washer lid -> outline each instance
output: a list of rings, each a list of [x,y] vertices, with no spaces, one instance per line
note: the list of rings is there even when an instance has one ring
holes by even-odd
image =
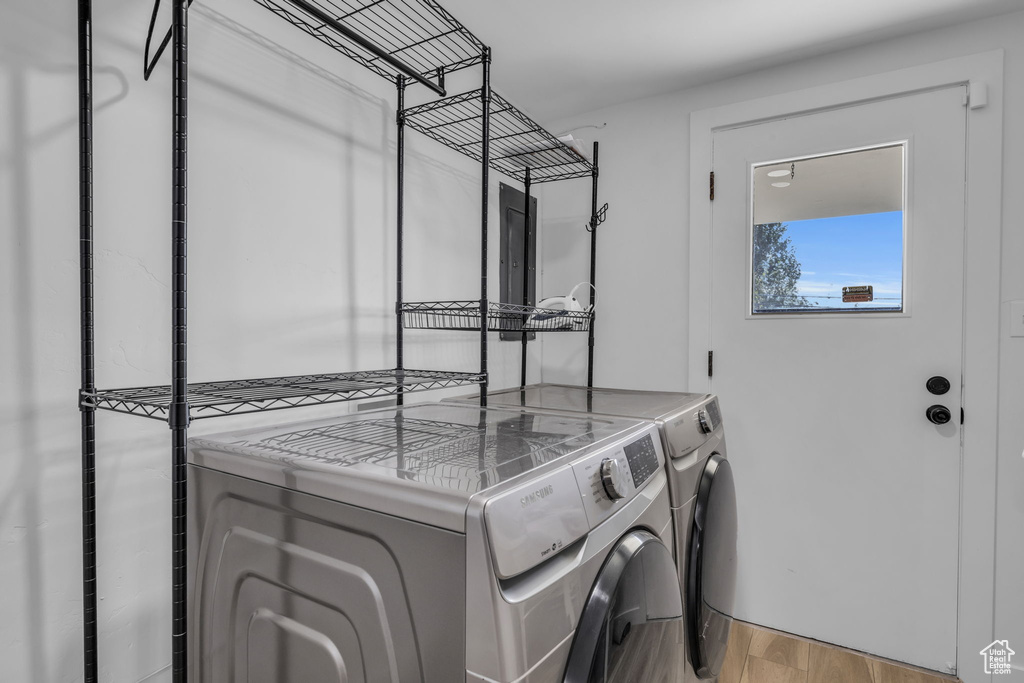
[[[715,678],[720,672],[725,656],[733,617],[736,577],[736,553],[737,519],[734,484],[730,464],[718,453],[709,457],[703,472],[695,504],[686,582],[687,598],[687,627],[692,665],[699,678]]]
[[[557,415],[536,415],[519,411],[474,407],[446,403],[411,406],[189,439],[189,463],[458,531],[464,531],[466,506],[470,497],[537,470],[563,457],[586,452],[589,448],[642,424],[634,420]]]
[[[633,417],[651,420],[659,420],[706,399],[707,394],[624,390],[541,383],[528,386],[524,389],[514,388],[488,393],[488,401],[490,405],[509,406]],[[457,400],[469,400],[469,396]]]

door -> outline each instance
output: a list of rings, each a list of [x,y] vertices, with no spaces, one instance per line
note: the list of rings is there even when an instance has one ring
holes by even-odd
[[[669,549],[649,531],[634,530],[624,536],[611,553],[600,571],[582,612],[569,654],[563,683],[677,683],[683,680],[685,656],[682,598],[675,565]]]
[[[966,109],[964,87],[948,88],[715,132],[714,137],[715,196],[712,205],[710,380],[728,424],[729,455],[736,472],[739,538],[736,618],[941,671],[955,671],[957,603]]]

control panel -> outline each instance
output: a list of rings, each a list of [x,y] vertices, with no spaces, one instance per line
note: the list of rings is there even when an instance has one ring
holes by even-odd
[[[653,438],[649,434],[624,446],[624,450],[632,475],[634,486],[638,488],[651,476],[661,468]]]
[[[574,463],[573,468],[581,495],[584,509],[591,527],[598,525],[623,504],[630,499],[658,472],[664,468],[664,453],[652,427],[647,433],[604,451],[587,457]]]
[[[683,456],[705,443],[722,426],[722,417],[717,398],[712,397],[706,401],[691,407],[665,420],[664,425],[665,434],[670,448],[669,457],[675,459]]]
[[[601,449],[493,498],[486,504],[484,515],[497,575],[501,578],[512,577],[545,561],[586,534],[633,498],[653,476],[664,469],[664,454],[654,426],[649,426],[639,435]]]
[[[715,430],[721,424],[722,420],[717,399],[713,399],[705,405],[704,411],[708,422],[709,429],[706,431],[709,433]]]

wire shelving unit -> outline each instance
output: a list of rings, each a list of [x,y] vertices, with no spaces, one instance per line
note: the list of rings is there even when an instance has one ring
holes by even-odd
[[[549,332],[588,331],[593,318],[592,312],[553,310],[515,304],[490,302],[488,306],[487,323],[489,332]],[[461,330],[477,330],[480,326],[480,313],[478,301],[438,301],[434,302],[410,302],[402,305],[406,329]]]
[[[530,169],[532,184],[569,179],[591,177],[595,171],[595,165],[547,131],[497,93],[492,93],[491,108],[490,167],[522,182],[526,182],[526,169]],[[410,108],[404,112],[407,125],[427,136],[477,161],[481,161],[482,140],[476,123],[483,114],[474,104],[480,98],[477,90]]]
[[[591,161],[571,149],[490,89],[490,49],[434,0],[253,0],[277,16],[394,84],[397,92],[396,335],[396,366],[392,369],[189,383],[187,372],[187,225],[188,9],[194,0],[171,0],[171,26],[150,55],[161,0],[155,0],[142,69],[147,80],[167,48],[171,48],[173,93],[171,193],[172,336],[171,383],[165,386],[101,389],[95,383],[93,272],[93,201],[92,0],[78,0],[79,58],[81,384],[78,401],[82,417],[82,467],[84,682],[98,681],[98,645],[96,565],[95,418],[99,409],[164,421],[171,429],[172,547],[172,678],[175,683],[187,681],[187,549],[186,526],[187,482],[187,429],[192,420],[394,395],[400,405],[406,393],[464,385],[479,385],[482,406],[486,404],[488,331],[589,331],[588,384],[593,382],[593,315],[487,302],[488,170],[494,169],[526,184],[528,226],[530,184],[590,176],[594,182],[591,217],[591,283],[594,279],[595,228],[605,216],[597,207],[597,143]],[[466,155],[481,164],[481,213],[480,296],[479,300],[411,303],[403,301],[404,167],[406,125]],[[470,330],[480,333],[480,370],[469,372],[406,369],[404,363],[404,329],[408,328]],[[482,87],[450,98],[445,89],[445,75],[471,67],[480,67]],[[405,109],[405,88],[418,83],[444,99]],[[526,381],[526,338],[523,334],[522,383]]]
[[[594,144],[592,161],[553,135],[499,94],[492,92],[489,109],[485,112],[474,106],[481,94],[478,89],[406,109],[400,113],[406,125],[426,136],[470,158],[523,183],[525,187],[525,207],[524,254],[529,253],[530,191],[532,184],[591,177],[593,183],[591,219],[587,227],[591,235],[590,283],[596,280],[596,227],[606,219],[607,205],[597,207],[598,143]],[[526,386],[528,332],[588,331],[588,387],[593,385],[594,310],[595,294],[591,287],[589,307],[583,311],[550,311],[529,305],[529,279],[524,276],[523,305],[490,302],[487,307],[488,330],[503,332],[523,331],[522,339],[520,385]],[[451,330],[470,329],[470,322],[479,322],[484,313],[482,305],[474,318],[467,301],[409,303],[405,305],[405,326],[409,328]],[[490,118],[489,134],[482,135],[477,122],[482,118]]]
[[[280,17],[374,72],[396,83],[399,75],[427,81],[458,70],[479,64],[485,59],[486,46],[437,3],[429,0],[390,0],[363,2],[344,0],[254,0]],[[443,79],[435,84],[443,89]]]

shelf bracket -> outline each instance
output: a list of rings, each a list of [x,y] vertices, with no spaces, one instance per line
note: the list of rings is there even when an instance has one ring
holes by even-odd
[[[190,407],[188,402],[182,403],[171,403],[169,407],[168,419],[169,429],[184,429],[188,427],[192,420]]]
[[[79,410],[83,412],[88,411],[95,411],[96,409],[94,393],[81,388],[79,391]]]

